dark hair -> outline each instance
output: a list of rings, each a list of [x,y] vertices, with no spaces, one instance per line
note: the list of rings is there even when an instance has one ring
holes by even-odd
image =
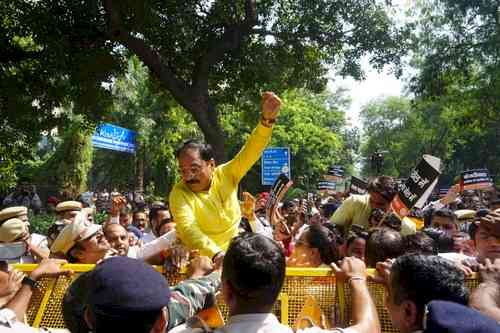
[[[447,208],[443,208],[433,212],[433,216],[443,217],[445,218],[449,218],[453,221],[455,221],[457,218],[453,211]]]
[[[375,192],[380,194],[385,199],[390,202],[393,199],[397,192],[397,187],[392,177],[386,176],[380,176],[374,178],[369,181],[367,188],[367,192]]]
[[[210,160],[215,158],[215,154],[213,149],[211,145],[209,144],[204,143],[194,139],[187,141],[183,143],[183,145],[176,150],[175,154],[176,158],[179,158],[185,151],[190,150],[195,150],[199,152],[201,158],[205,161],[210,161]]]
[[[319,251],[321,260],[323,263],[328,265],[335,261],[339,260],[339,255],[337,250],[336,237],[334,233],[327,228],[323,226],[318,224],[314,224],[305,230],[307,236],[307,240],[308,244],[311,248],[317,248]]]
[[[352,226],[351,224],[351,229],[348,234],[347,237],[347,242],[346,244],[348,248],[356,239],[360,238],[365,240],[365,242],[368,238],[368,233],[363,226],[358,226],[360,225],[353,224]]]
[[[342,230],[339,229],[341,228],[337,225],[332,223],[326,223],[322,226],[326,228],[333,234],[335,238],[335,244],[338,246],[342,245],[345,241]]]
[[[405,245],[407,253],[413,254],[430,255],[437,255],[438,253],[437,248],[433,239],[424,232],[419,231],[412,235],[404,236]]]
[[[431,207],[428,209],[424,210],[423,214],[424,224],[425,227],[430,227],[432,222],[432,217],[435,210]]]
[[[73,254],[77,251],[85,251],[84,247],[82,246],[80,242],[78,242],[67,252],[66,257],[69,263],[76,263],[80,260]]]
[[[133,216],[135,216],[137,214],[145,214],[147,213],[143,210],[145,209],[137,209],[133,211]]]
[[[155,205],[150,209],[149,216],[149,221],[151,222],[158,217],[159,210],[160,211],[168,210],[167,206],[163,205]]]
[[[468,227],[467,231],[469,235],[472,240],[475,240],[475,236],[479,226],[479,220],[489,214],[490,210],[488,209],[482,208],[484,209],[479,209],[476,213],[475,217],[475,221],[469,224]]]
[[[297,204],[294,202],[290,200],[288,200],[283,202],[282,209],[286,210],[287,209],[295,207]]]
[[[260,234],[248,233],[244,233],[232,239],[224,259],[223,264],[222,280],[228,282],[234,290],[238,300],[239,301],[256,306],[271,305],[275,302],[280,292],[284,282],[286,267],[285,257],[283,252],[279,245],[274,241]]]
[[[132,211],[132,207],[128,202],[126,205],[122,207],[120,211],[120,215],[127,215],[131,214],[133,210]]]
[[[497,200],[492,200],[489,204],[489,206],[490,208],[497,205],[500,205],[500,199],[495,199]]]
[[[468,303],[469,291],[465,285],[465,277],[463,272],[453,263],[445,259],[438,256],[410,255],[405,255],[398,258],[391,267],[391,281],[392,301],[396,304],[401,304],[404,300],[409,300],[415,303],[418,313],[418,320],[422,320],[426,304],[433,300],[443,300],[458,303],[466,306]]]
[[[404,253],[405,247],[404,240],[400,233],[392,229],[382,227],[384,228],[376,228],[371,231],[366,244],[366,263],[368,267],[374,268],[377,262],[382,262],[388,259],[396,258]]]
[[[422,230],[422,231],[434,240],[435,250],[439,253],[443,253],[452,252],[454,243],[452,235],[440,229],[436,228],[426,228]]]
[[[334,212],[338,209],[339,205],[334,203],[327,203],[323,205],[323,216],[328,219],[332,216]]]

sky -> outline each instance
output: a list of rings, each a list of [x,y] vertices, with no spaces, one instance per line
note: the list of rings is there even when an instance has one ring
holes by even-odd
[[[343,87],[348,89],[348,94],[352,100],[351,105],[347,112],[347,117],[351,126],[361,128],[361,124],[359,118],[359,114],[364,105],[375,99],[390,96],[400,96],[403,94],[404,84],[402,80],[398,79],[390,73],[388,66],[381,73],[374,69],[369,65],[368,58],[363,58],[361,61],[363,70],[365,71],[365,80],[361,81],[357,81],[351,78],[336,78],[328,82],[328,87],[331,91],[335,91],[337,87]],[[393,9],[397,21],[404,21],[404,11],[410,7],[414,0],[392,0]]]
[[[404,84],[403,82],[390,73],[388,68],[385,68],[381,73],[369,66],[367,59],[363,59],[362,61],[366,79],[362,81],[357,81],[351,78],[338,78],[329,81],[328,86],[333,92],[337,86],[347,88],[348,92],[347,93],[351,99],[351,104],[346,114],[349,122],[351,126],[355,126],[361,128],[361,124],[359,120],[359,114],[364,105],[373,100],[378,98],[390,96],[399,96],[403,94]]]

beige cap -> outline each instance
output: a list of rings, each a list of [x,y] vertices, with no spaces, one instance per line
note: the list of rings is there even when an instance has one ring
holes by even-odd
[[[81,211],[83,207],[82,203],[77,201],[65,201],[58,204],[57,204],[55,209],[57,213],[61,213],[67,211]]]
[[[17,218],[21,216],[26,215],[28,214],[28,210],[27,207],[21,206],[17,206],[13,207],[9,207],[4,209],[0,211],[0,222],[2,222],[12,218]]]
[[[60,252],[66,255],[71,248],[78,242],[88,239],[101,229],[100,225],[90,223],[80,215],[75,222],[64,227],[57,237],[54,241],[51,247],[51,252],[56,253]]]
[[[463,209],[461,210],[456,210],[454,213],[459,221],[460,220],[474,219],[476,215],[476,211],[474,210],[467,209]]]
[[[0,227],[0,242],[8,243],[16,240],[26,232],[26,224],[22,220],[15,218],[11,218],[3,223]]]

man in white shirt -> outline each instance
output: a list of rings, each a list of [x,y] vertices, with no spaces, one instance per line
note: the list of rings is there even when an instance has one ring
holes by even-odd
[[[224,300],[229,307],[230,317],[226,325],[216,332],[225,333],[236,332],[240,333],[255,332],[292,333],[291,329],[281,324],[271,311],[284,282],[286,267],[285,256],[277,243],[263,235],[250,233],[245,233],[233,239],[229,246],[223,262],[222,285]]]
[[[226,325],[214,332],[219,333],[292,333],[291,328],[280,323],[272,312],[272,308],[280,292],[284,282],[286,269],[285,257],[279,245],[274,241],[260,234],[245,233],[234,238],[230,244],[223,262],[222,283],[222,290],[225,302],[228,306],[230,317]],[[346,329],[324,330],[314,327],[303,331],[299,330],[299,333],[320,332],[328,333],[339,332],[359,333],[380,332],[380,325],[375,306],[370,296],[366,283],[366,267],[362,261],[356,258],[351,257],[344,259],[339,267],[332,265],[338,279],[345,280],[351,285],[353,303],[353,326]]]

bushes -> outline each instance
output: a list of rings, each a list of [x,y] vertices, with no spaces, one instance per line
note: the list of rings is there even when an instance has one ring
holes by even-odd
[[[46,235],[48,230],[51,225],[55,223],[56,219],[57,218],[53,215],[43,214],[41,214],[37,215],[31,216],[29,220],[30,224],[30,232],[39,234]]]

